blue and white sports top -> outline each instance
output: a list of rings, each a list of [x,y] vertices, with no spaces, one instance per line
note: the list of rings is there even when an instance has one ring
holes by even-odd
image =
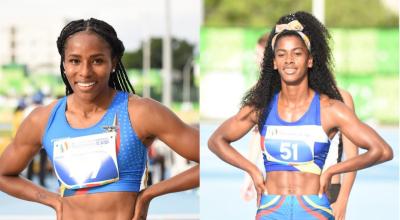
[[[278,113],[278,93],[274,95],[270,105],[270,111],[267,117],[261,132],[261,145],[266,172],[277,171],[297,171],[318,174],[320,174],[326,159],[330,144],[330,140],[321,126],[320,113],[320,103],[319,94],[315,92],[313,99],[306,113],[298,120],[294,122],[288,122],[281,119]]]
[[[42,143],[48,155],[52,162],[60,183],[61,193],[64,197],[79,194],[87,194],[103,192],[117,192],[121,191],[134,192],[139,192],[142,176],[146,165],[147,155],[147,148],[137,136],[131,125],[128,110],[128,93],[117,91],[107,111],[100,121],[88,128],[72,128],[69,124],[66,118],[65,113],[67,101],[67,97],[60,99],[54,107],[51,112],[44,135],[42,139]],[[108,137],[107,129],[114,128],[114,132]],[[105,148],[106,144],[110,147]]]

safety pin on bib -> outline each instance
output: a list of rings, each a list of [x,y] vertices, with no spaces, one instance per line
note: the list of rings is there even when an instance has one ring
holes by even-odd
[[[113,121],[113,125],[109,126],[105,125],[107,126],[103,126],[103,129],[107,132],[117,132],[117,131],[119,127],[118,125],[117,114],[115,114],[114,117]]]
[[[103,126],[103,129],[107,132],[116,132],[119,127],[120,126]]]

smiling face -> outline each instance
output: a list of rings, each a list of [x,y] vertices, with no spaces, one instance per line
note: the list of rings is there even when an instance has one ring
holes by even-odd
[[[293,35],[288,35],[280,37],[276,44],[275,48],[274,65],[274,69],[278,70],[282,81],[287,84],[297,84],[307,77],[308,68],[312,68],[313,60],[306,46],[303,41],[299,36]]]
[[[110,45],[102,38],[94,32],[83,31],[74,34],[67,39],[65,47],[65,56],[63,63],[68,81],[76,95],[84,99],[88,99],[92,100],[102,93],[111,88],[108,85],[110,74],[113,68],[115,68],[116,63],[112,58]]]

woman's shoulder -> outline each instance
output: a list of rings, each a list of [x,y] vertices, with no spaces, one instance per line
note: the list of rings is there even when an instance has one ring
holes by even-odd
[[[251,121],[256,124],[258,123],[258,116],[257,111],[258,109],[254,106],[246,105],[242,107],[241,108],[237,114],[233,116],[238,120],[247,120]]]
[[[341,105],[345,105],[339,100],[333,99],[324,94],[320,94],[320,98],[321,108],[334,108]]]
[[[349,106],[348,106],[344,103],[342,101],[330,98],[326,95],[321,95],[320,101],[321,105],[321,113],[330,117],[334,118],[339,117],[343,117],[347,116],[353,112],[350,108]]]
[[[45,131],[46,126],[49,120],[52,110],[55,106],[57,104],[57,100],[54,101],[50,103],[51,104],[36,107],[28,114],[22,123],[18,130],[17,134],[20,133],[19,137],[27,139],[27,135],[30,134],[36,134],[34,135],[29,135],[29,137],[35,137],[35,142],[40,143],[41,138]]]
[[[158,131],[163,130],[166,128],[172,128],[178,125],[182,125],[182,122],[176,114],[170,109],[159,102],[155,100],[150,98],[146,98],[131,94],[128,99],[128,110],[132,125],[139,138],[143,140],[147,137],[157,136]]]
[[[154,111],[160,110],[166,108],[164,105],[157,101],[151,98],[144,97],[140,97],[140,96],[134,94],[130,94],[128,98],[128,110],[131,111],[146,113],[150,113]]]
[[[50,103],[50,104],[39,106],[32,110],[32,111],[27,117],[27,119],[30,119],[30,121],[35,122],[39,124],[42,123],[46,123],[53,109],[59,100],[55,100]]]
[[[165,121],[172,117],[173,118],[177,117],[173,111],[168,108],[161,103],[151,98],[143,97],[136,95],[131,94],[128,99],[128,110],[131,120],[142,125],[142,122],[148,125],[155,124],[159,124],[160,121]]]

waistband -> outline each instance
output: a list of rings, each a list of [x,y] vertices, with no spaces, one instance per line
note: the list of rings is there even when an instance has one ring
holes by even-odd
[[[275,219],[286,220],[299,220],[297,219],[308,220],[323,219],[332,220],[334,219],[332,210],[330,207],[330,203],[325,193],[321,196],[313,194],[309,195],[277,195],[263,194],[261,197],[260,205],[257,211],[256,219],[259,220]]]

